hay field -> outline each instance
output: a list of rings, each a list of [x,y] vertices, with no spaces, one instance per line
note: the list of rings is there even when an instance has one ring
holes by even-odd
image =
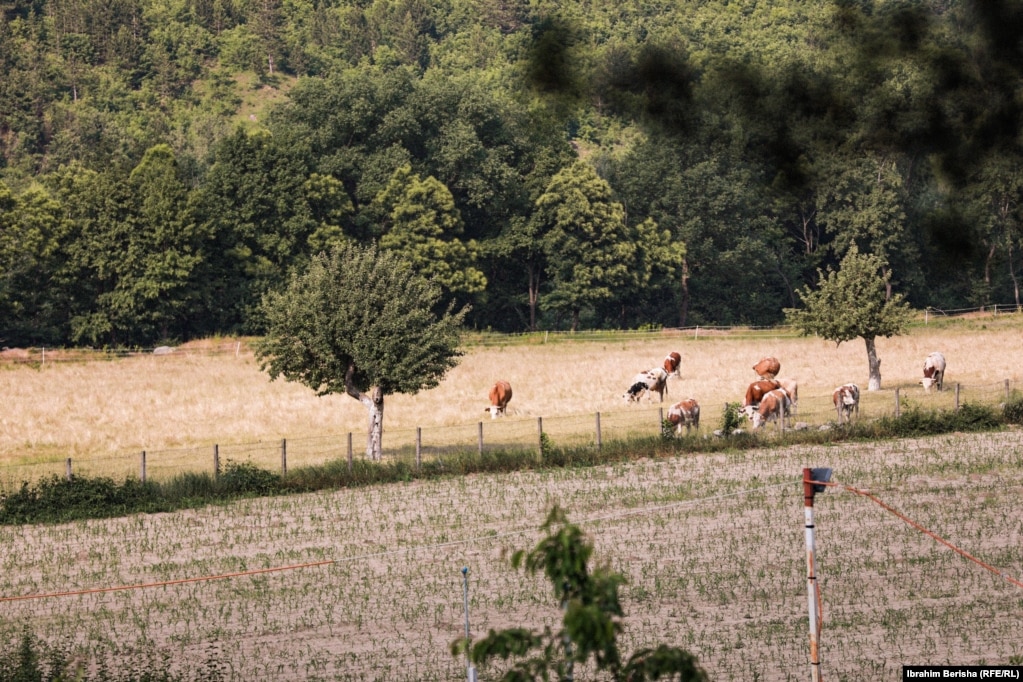
[[[447,648],[464,630],[461,567],[469,568],[471,633],[478,638],[492,628],[553,625],[559,612],[548,585],[509,567],[510,552],[534,546],[548,506],[558,501],[593,540],[596,560],[626,574],[624,651],[667,641],[695,653],[715,682],[784,682],[809,679],[806,574],[801,473],[803,466],[833,466],[837,481],[864,489],[1012,578],[1023,579],[1023,443],[1016,432],[680,456],[593,467],[463,477],[264,499],[194,510],[51,526],[0,527],[0,598],[158,582],[175,583],[139,589],[2,602],[0,640],[14,644],[25,626],[52,645],[73,646],[82,661],[106,660],[113,670],[150,658],[200,681],[215,664],[223,680],[281,682],[300,680],[465,680],[465,669]],[[1023,664],[1023,590],[957,555],[872,503],[841,489],[817,496],[817,572],[823,600],[821,655],[823,679],[851,682],[897,682],[904,664]],[[203,576],[314,563],[319,565],[198,582]],[[495,670],[482,670],[480,680],[496,679]],[[577,671],[577,679],[597,679],[590,671]]]
[[[753,376],[751,366],[765,354],[781,359],[783,375],[800,381],[800,418],[816,424],[833,418],[830,396],[833,387],[852,380],[867,388],[867,359],[861,339],[837,346],[824,340],[763,332],[703,332],[622,335],[618,341],[566,341],[564,336],[546,343],[523,343],[514,337],[489,345],[474,345],[437,388],[412,396],[388,396],[385,406],[385,448],[410,444],[420,426],[428,443],[474,446],[480,419],[497,440],[527,444],[535,440],[539,416],[555,442],[594,438],[594,413],[600,411],[607,439],[640,427],[646,434],[658,427],[658,410],[683,397],[694,397],[702,404],[704,433],[717,427],[724,402],[740,400]],[[138,451],[148,450],[152,467],[174,459],[178,470],[205,463],[211,445],[235,446],[235,458],[264,457],[258,463],[273,466],[272,455],[282,439],[289,440],[289,456],[298,464],[339,456],[347,433],[353,432],[355,454],[362,452],[366,423],[365,408],[346,395],[318,397],[308,388],[281,380],[270,382],[249,352],[209,356],[180,353],[95,362],[51,362],[40,366],[0,365],[0,393],[7,397],[0,421],[0,469],[15,479],[28,465],[62,466],[65,456],[102,473],[134,472]],[[895,388],[905,402],[950,407],[955,383],[961,383],[963,399],[995,403],[1004,398],[1004,380],[1021,380],[1017,351],[1023,346],[1023,316],[1001,314],[915,326],[906,336],[877,340],[882,364],[882,391],[863,395],[864,415],[893,410]],[[671,349],[683,354],[682,379],[670,378],[665,402],[626,406],[621,397],[634,373],[657,365]],[[942,350],[948,361],[945,393],[925,395],[919,384],[923,359],[931,350]],[[489,385],[499,377],[510,381],[514,390],[508,417],[492,424],[483,410]]]

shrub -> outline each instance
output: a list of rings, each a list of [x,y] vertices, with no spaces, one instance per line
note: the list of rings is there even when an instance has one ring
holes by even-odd
[[[228,461],[223,472],[219,478],[217,487],[223,492],[229,495],[271,495],[281,491],[281,476],[277,473],[262,469],[251,463],[245,462],[239,463]]]
[[[1016,395],[1003,406],[1003,418],[1007,423],[1016,424],[1023,424],[1023,397]]]
[[[737,402],[730,402],[725,405],[722,416],[721,429],[723,435],[730,435],[736,429],[741,427],[744,418],[741,409],[741,404]]]

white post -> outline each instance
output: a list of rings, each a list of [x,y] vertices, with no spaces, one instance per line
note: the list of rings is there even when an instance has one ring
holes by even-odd
[[[815,539],[814,512],[813,508],[814,494],[813,474],[811,468],[803,468],[804,494],[805,531],[809,620],[811,677],[812,682],[820,682],[820,663],[819,654],[820,618],[818,585],[815,573]]]
[[[462,567],[463,581],[463,595],[465,618],[466,654],[467,674],[467,678],[468,682],[477,682],[477,673],[469,658],[469,647],[471,643],[470,636],[469,604],[468,599],[468,586],[467,579],[468,567]]]

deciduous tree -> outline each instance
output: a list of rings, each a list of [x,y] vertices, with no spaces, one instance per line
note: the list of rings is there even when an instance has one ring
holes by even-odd
[[[267,322],[268,333],[257,345],[257,358],[273,380],[282,376],[287,380],[302,383],[322,395],[345,393],[364,404],[368,412],[367,457],[377,461],[382,455],[384,396],[396,393],[412,394],[437,385],[448,369],[457,364],[460,329],[467,307],[455,312],[450,308],[439,317],[434,311],[442,289],[416,273],[398,254],[347,244],[315,257],[304,272],[294,275],[286,289],[266,293],[262,306]]]
[[[838,271],[828,268],[827,273],[818,270],[819,282],[817,290],[805,288],[799,293],[805,307],[800,309],[788,308],[784,310],[788,321],[806,334],[815,334],[839,344],[857,337],[863,338],[866,345],[869,368],[869,390],[879,390],[881,386],[880,361],[877,355],[875,341],[877,337],[889,337],[901,334],[910,319],[911,309],[898,292],[888,297],[886,291],[891,275],[882,258],[872,254],[860,254],[856,246],[852,246],[841,262]]]

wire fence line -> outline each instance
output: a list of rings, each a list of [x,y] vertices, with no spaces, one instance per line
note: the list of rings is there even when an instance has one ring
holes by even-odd
[[[651,327],[634,330],[606,329],[573,331],[551,330],[515,333],[501,333],[485,331],[468,331],[463,336],[463,342],[469,346],[538,345],[547,343],[625,340],[653,340],[671,338],[698,340],[702,338],[759,339],[795,338],[803,335],[797,328],[786,325],[758,326],[695,325],[676,327]],[[168,345],[124,348],[72,348],[50,347],[6,348],[0,349],[0,364],[23,364],[44,365],[49,363],[101,361],[156,356],[168,358],[217,356],[237,356],[253,352],[252,339],[245,338],[172,346]],[[935,319],[962,317],[975,314],[1002,315],[1023,313],[1023,306],[1003,303],[977,307],[944,309],[931,306],[916,312],[919,321],[926,324]]]
[[[474,451],[479,453],[542,448],[544,442],[552,446],[592,447],[598,449],[613,442],[655,436],[664,432],[670,401],[657,404],[648,402],[618,411],[566,415],[509,417],[470,423],[385,430],[382,462],[404,462],[413,466]],[[165,480],[181,474],[209,472],[216,476],[230,464],[245,464],[285,474],[291,468],[366,459],[365,432],[348,432],[315,436],[139,451],[131,453],[74,460],[67,458],[30,463],[8,464],[0,467],[0,491],[9,492],[28,482],[54,476],[97,476]],[[1000,407],[1021,389],[1019,381],[1009,380],[981,385],[947,384],[942,391],[921,392],[898,389],[861,393],[858,417],[860,421],[895,416],[910,408],[931,411],[958,410],[964,403]],[[838,418],[830,394],[801,395],[787,420],[768,424],[760,430],[763,437],[772,438],[786,430],[834,429]],[[715,438],[727,404],[702,404],[698,437]]]

